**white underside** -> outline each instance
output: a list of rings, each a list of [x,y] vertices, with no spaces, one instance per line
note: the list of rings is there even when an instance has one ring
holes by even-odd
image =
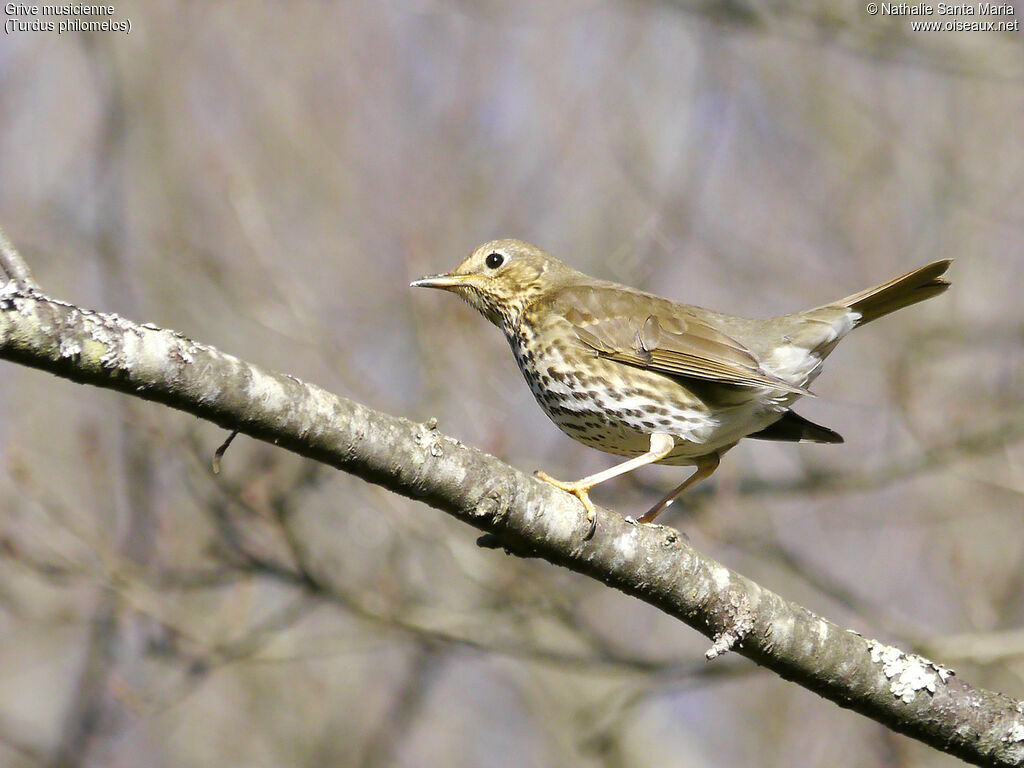
[[[849,333],[861,317],[859,313],[850,311],[832,324],[821,322],[821,335],[804,336],[799,344],[791,343],[778,346],[768,358],[762,361],[763,367],[786,382],[799,386],[805,387],[820,373],[823,357],[812,350],[826,347],[831,350],[831,345]]]

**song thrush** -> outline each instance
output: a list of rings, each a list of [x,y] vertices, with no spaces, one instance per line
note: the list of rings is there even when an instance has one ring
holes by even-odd
[[[715,472],[721,456],[742,438],[839,443],[844,439],[838,433],[804,419],[790,409],[821,370],[823,360],[849,330],[945,291],[949,283],[941,278],[951,261],[940,260],[874,287],[811,310],[764,319],[741,318],[683,304],[580,273],[535,246],[513,239],[491,241],[475,249],[454,271],[413,281],[411,286],[438,288],[458,294],[504,332],[524,377],[547,416],[570,437],[592,447],[631,459],[575,482],[561,482],[540,471],[537,476],[579,497],[586,510],[592,536],[596,522],[588,491],[597,484],[651,463],[696,466],[696,471],[639,518],[640,523],[653,521],[682,491]]]

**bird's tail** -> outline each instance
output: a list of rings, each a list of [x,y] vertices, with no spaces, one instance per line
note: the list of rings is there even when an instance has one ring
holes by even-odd
[[[855,322],[858,326],[942,293],[949,287],[950,283],[941,277],[951,264],[951,260],[940,260],[914,270],[887,282],[852,295],[834,303],[835,305],[844,306],[860,314],[860,318]]]

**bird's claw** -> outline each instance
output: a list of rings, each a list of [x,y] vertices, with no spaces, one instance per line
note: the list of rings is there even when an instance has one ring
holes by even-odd
[[[533,474],[538,478],[552,485],[577,497],[583,505],[586,511],[586,516],[589,526],[583,540],[590,540],[595,534],[597,525],[596,516],[596,509],[589,497],[589,491],[592,486],[580,484],[576,482],[566,482],[557,480],[541,470],[537,470]]]

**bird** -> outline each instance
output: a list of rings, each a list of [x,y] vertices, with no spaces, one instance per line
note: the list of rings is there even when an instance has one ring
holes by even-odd
[[[695,467],[695,471],[634,522],[651,523],[684,491],[715,473],[724,454],[744,438],[793,442],[843,443],[840,434],[800,416],[791,408],[798,399],[812,394],[808,388],[831,351],[852,329],[944,292],[950,285],[943,277],[952,260],[935,261],[896,278],[813,309],[761,319],[733,316],[675,301],[579,272],[536,246],[516,239],[497,239],[477,247],[452,271],[415,279],[410,286],[440,289],[457,294],[504,333],[520,370],[543,411],[567,436],[598,450],[629,458],[607,469],[572,482],[559,481],[541,470],[535,476],[579,498],[586,512],[588,540],[596,531],[596,513],[588,493],[597,485],[652,463]]]

